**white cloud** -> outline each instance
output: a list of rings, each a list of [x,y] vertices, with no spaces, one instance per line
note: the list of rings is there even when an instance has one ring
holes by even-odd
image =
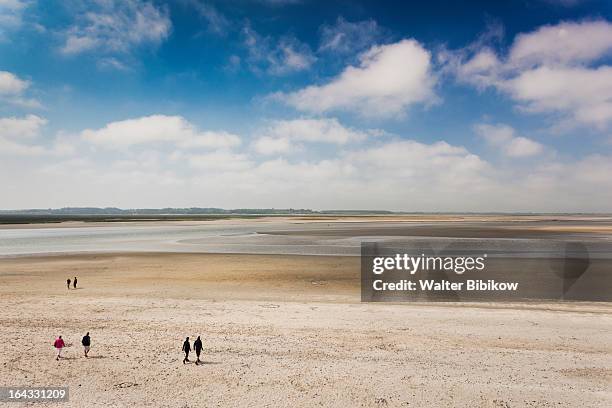
[[[197,0],[193,0],[189,3],[207,23],[209,32],[219,35],[225,35],[229,29],[231,25],[230,21],[211,4],[205,3]]]
[[[197,155],[192,155],[188,157],[189,164],[193,167],[203,170],[219,172],[232,172],[245,170],[252,166],[252,163],[245,154],[235,153],[221,150],[219,151]]]
[[[537,155],[543,151],[543,146],[540,144],[530,139],[524,137],[518,136],[508,141],[506,145],[504,145],[504,150],[507,155],[511,157],[523,157]]]
[[[433,90],[435,79],[431,72],[431,54],[414,40],[403,40],[394,44],[375,46],[360,56],[360,63],[359,67],[349,66],[338,76],[325,85],[307,87],[294,93],[276,95],[283,101],[301,111],[319,113],[336,110],[356,111],[365,116],[389,117],[404,113],[412,104],[432,102],[435,98]]]
[[[61,156],[70,154],[74,151],[72,144],[60,135],[51,141],[50,145],[41,140],[42,130],[47,123],[47,120],[38,116],[30,114],[21,118],[17,117],[8,117],[0,118],[0,155],[5,161],[7,157],[34,156]]]
[[[383,35],[382,30],[374,20],[370,20],[355,22],[350,22],[339,16],[334,25],[324,25],[320,27],[320,39],[319,52],[331,52],[337,54],[344,54],[360,52],[379,42]]]
[[[241,144],[241,140],[239,136],[225,131],[202,131],[191,137],[189,137],[179,143],[179,146],[186,148],[196,148],[200,147],[205,148],[230,148],[238,146]]]
[[[100,69],[105,70],[129,71],[132,69],[128,65],[116,58],[112,57],[104,58],[98,60],[97,64]]]
[[[66,30],[64,44],[60,49],[62,53],[69,55],[95,50],[104,53],[128,53],[135,47],[145,44],[157,45],[167,38],[171,29],[171,22],[166,10],[155,7],[152,3],[139,0],[110,0],[97,3],[97,8],[85,12],[75,17],[75,24]]]
[[[85,140],[98,145],[118,149],[124,149],[131,146],[163,142],[170,142],[184,148],[230,148],[240,144],[240,137],[227,132],[200,131],[192,124],[181,116],[152,115],[144,117],[113,122],[109,123],[100,129],[87,129],[81,132],[81,136]]]
[[[281,137],[262,136],[254,142],[254,148],[258,153],[268,155],[289,153],[297,148],[288,137],[281,136]]]
[[[411,140],[399,140],[349,153],[342,160],[358,169],[358,176],[364,180],[363,192],[384,197],[389,208],[398,208],[399,201],[392,205],[388,202],[394,195],[429,203],[439,207],[439,200],[446,201],[455,198],[460,201],[466,199],[468,194],[472,194],[474,189],[486,188],[491,183],[487,180],[492,169],[487,162],[460,146],[454,146],[442,141],[430,144],[426,144]]]
[[[359,142],[365,139],[368,135],[368,133],[345,127],[339,123],[337,119],[333,118],[309,119],[300,119],[274,121],[268,128],[263,131],[263,135],[255,141],[254,148],[260,153],[265,154],[286,153],[300,147],[295,145],[296,142],[317,143],[329,143],[341,145],[351,142]]]
[[[278,41],[269,36],[262,36],[259,34],[248,25],[241,30],[244,38],[244,45],[248,50],[247,62],[252,71],[259,73],[267,73],[273,75],[284,75],[296,72],[308,70],[316,59],[308,45],[291,36],[283,36]]]
[[[533,32],[517,35],[511,48],[508,59],[510,64],[521,66],[528,66],[546,64],[572,64],[590,62],[608,54],[612,51],[612,24],[606,21],[585,21],[583,22],[563,22],[556,25],[549,25],[541,27]]]
[[[133,207],[156,206],[185,206],[256,207],[357,208],[434,211],[611,211],[612,195],[612,156],[594,155],[577,160],[551,155],[539,155],[538,160],[489,162],[463,147],[445,142],[423,143],[408,139],[376,138],[365,144],[330,143],[328,159],[306,159],[302,156],[269,160],[257,156],[253,145],[238,153],[225,148],[203,153],[179,149],[174,154],[150,144],[144,149],[117,151],[93,151],[80,148],[78,157],[60,158],[58,145],[71,143],[58,137],[52,147],[44,148],[35,145],[11,144],[0,139],[0,153],[6,153],[0,161],[0,182],[7,193],[3,205],[7,207],[29,207],[33,201],[42,206],[80,205]],[[502,136],[491,138],[513,155],[527,151],[520,136],[511,131],[506,137],[502,125],[487,130],[501,132]],[[62,195],[52,194],[61,188]]]
[[[483,138],[491,146],[499,149],[502,154],[509,157],[527,157],[540,154],[545,150],[543,145],[531,139],[517,135],[514,129],[508,125],[500,124],[495,125],[487,124],[477,124],[475,128],[476,133]]]
[[[19,78],[16,75],[6,71],[0,71],[0,95],[18,95],[25,91],[29,86],[30,82]]]
[[[24,10],[29,4],[29,2],[24,0],[0,0],[0,40],[4,39],[6,31],[17,29],[23,24],[23,14]]]
[[[99,42],[97,38],[85,36],[80,36],[73,34],[67,36],[64,46],[61,49],[62,53],[67,54],[75,54],[90,50],[98,46]]]
[[[504,82],[501,87],[511,94],[515,100],[520,101],[527,110],[535,112],[553,112],[570,113],[575,120],[581,122],[603,127],[612,121],[612,67],[604,66],[592,69],[586,68],[550,68],[545,66],[522,72],[517,76]]]
[[[10,72],[4,71],[0,71],[0,102],[4,102],[21,107],[28,108],[38,108],[41,106],[39,101],[35,99],[26,97],[25,94],[27,90],[31,85],[30,81],[19,78],[18,76]]]
[[[22,118],[10,117],[0,118],[0,137],[6,138],[25,139],[30,139],[39,136],[41,128],[47,123],[47,120],[38,116],[30,114]]]
[[[0,6],[2,9],[11,11],[12,10],[20,10],[26,7],[27,2],[23,0],[0,0]]]
[[[245,164],[244,158],[234,159],[245,168],[237,172],[233,170],[214,173],[208,171],[197,179],[198,190],[204,191],[225,202],[228,193],[234,197],[232,206],[338,208],[391,208],[416,209],[426,205],[430,208],[440,209],[446,205],[465,205],[474,191],[487,186],[486,176],[492,172],[487,163],[463,148],[440,142],[429,145],[409,140],[386,142],[376,146],[353,149],[350,144],[333,159],[307,161],[302,159],[291,161],[281,158]],[[222,191],[221,186],[232,186],[231,193]]]
[[[475,86],[481,90],[489,86],[496,85],[498,80],[497,75],[501,63],[493,50],[489,48],[483,48],[470,59],[453,67],[458,79],[462,82],[468,83]]]
[[[469,47],[444,56],[445,61],[459,81],[469,83],[481,89],[492,86],[513,98],[525,112],[554,113],[569,125],[589,125],[604,129],[612,123],[612,67],[601,63],[612,53],[612,24],[605,20],[574,23],[563,22],[553,26],[544,26],[530,33],[517,35],[506,57],[498,56],[489,46]]]
[[[0,136],[0,156],[37,156],[42,155],[46,153],[46,149],[42,146],[38,145],[27,144],[19,142]]]

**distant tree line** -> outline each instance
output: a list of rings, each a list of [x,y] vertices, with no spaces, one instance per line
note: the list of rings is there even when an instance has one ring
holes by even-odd
[[[66,208],[0,210],[0,214],[7,215],[55,216],[77,215],[78,216],[93,216],[98,215],[111,216],[166,215],[315,215],[352,214],[356,215],[363,214],[393,214],[393,211],[365,210],[326,210],[296,209],[290,208],[286,209],[266,208],[246,208],[232,209],[192,207],[190,208],[152,208],[122,209],[114,207],[99,208],[97,207],[64,207]]]

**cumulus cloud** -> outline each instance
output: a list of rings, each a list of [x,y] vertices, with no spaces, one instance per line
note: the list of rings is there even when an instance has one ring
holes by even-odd
[[[46,153],[46,149],[42,146],[22,143],[6,138],[0,136],[0,156],[37,156],[42,155]]]
[[[284,136],[277,137],[267,136],[262,136],[257,139],[254,143],[254,148],[258,153],[267,155],[280,154],[288,153],[296,149],[295,145],[288,137]]]
[[[470,84],[482,90],[490,86],[494,86],[499,84],[498,71],[500,69],[501,63],[496,54],[491,48],[486,47],[480,50],[469,59],[464,61],[451,60],[452,68],[458,80],[462,82]]]
[[[510,126],[503,124],[479,124],[474,127],[477,134],[480,136],[491,146],[499,149],[502,154],[509,157],[527,157],[540,154],[545,150],[543,145],[531,139],[517,135],[515,130]]]
[[[142,117],[112,122],[99,129],[87,129],[81,132],[81,137],[85,140],[98,145],[115,149],[124,149],[136,145],[143,145],[162,142],[175,144],[184,148],[229,148],[241,144],[240,137],[228,132],[200,131],[192,124],[181,116],[153,115]]]
[[[240,145],[241,141],[240,137],[229,132],[223,131],[202,131],[191,137],[189,137],[179,143],[179,146],[186,148],[232,148]]]
[[[28,88],[30,84],[29,81],[24,80],[9,72],[5,71],[0,71],[0,95],[19,95]]]
[[[607,156],[594,156],[577,161],[557,161],[504,169],[496,167],[464,148],[443,142],[425,144],[410,140],[397,140],[355,150],[350,149],[329,160],[296,160],[276,159],[259,162],[253,160],[245,153],[216,152],[189,156],[172,164],[164,161],[134,159],[127,162],[108,163],[102,167],[91,161],[45,167],[48,177],[32,177],[32,185],[41,187],[41,192],[51,188],[60,180],[75,187],[73,192],[67,191],[62,200],[86,198],[91,206],[104,204],[137,207],[155,202],[162,206],[190,206],[195,202],[224,207],[275,207],[358,208],[441,211],[596,211],[609,210],[611,182],[608,177],[612,160]],[[190,175],[184,176],[184,165],[190,168]]]
[[[612,124],[612,68],[603,62],[612,52],[612,23],[598,19],[597,21],[567,22],[542,27],[532,32],[517,35],[507,55],[498,55],[490,46],[470,47],[444,55],[443,59],[459,81],[474,85],[480,89],[493,87],[508,95],[517,102],[520,108],[526,112],[553,113],[561,117],[566,123],[588,125],[603,129]]]
[[[470,192],[465,187],[479,187],[480,173],[488,174],[486,163],[463,148],[441,142],[430,145],[412,141],[396,141],[360,149],[347,148],[333,158],[325,160],[294,160],[279,159],[256,161],[248,152],[238,153],[223,150],[200,154],[187,154],[175,161],[161,157],[150,160],[146,157],[135,157],[130,160],[105,161],[103,165],[92,160],[40,167],[50,183],[60,178],[83,197],[98,203],[108,203],[108,193],[112,191],[114,205],[134,206],[136,200],[146,200],[164,205],[176,205],[191,202],[205,202],[228,207],[243,206],[267,207],[304,206],[315,208],[407,208],[416,209],[425,203],[437,203],[433,208],[441,208],[447,203],[467,202]],[[99,189],[105,189],[106,197],[95,192]]]
[[[47,120],[38,116],[31,114],[23,117],[4,117],[0,118],[0,154],[5,161],[7,157],[36,156],[58,156],[70,154],[73,150],[73,146],[64,138],[60,136],[57,137],[49,143],[45,143],[41,139],[43,127],[47,124]]]
[[[175,151],[137,139],[144,149],[94,151],[80,149],[79,157],[61,158],[50,153],[56,147],[42,148],[33,143],[16,145],[0,141],[0,152],[6,153],[0,163],[0,182],[9,192],[3,204],[7,207],[23,207],[33,200],[42,206],[87,205],[113,205],[127,207],[159,206],[282,207],[332,208],[359,208],[428,211],[610,211],[612,200],[612,157],[608,155],[593,155],[577,160],[540,153],[538,160],[490,162],[462,146],[442,141],[427,143],[395,136],[371,138],[362,143],[342,143],[344,136],[333,136],[325,159],[317,158],[306,159],[306,155],[269,159],[257,155],[255,146],[247,145],[240,151],[223,147],[200,151],[178,147]],[[530,142],[501,125],[480,128],[491,142],[512,157],[538,154]],[[166,140],[166,136],[152,135],[145,129],[153,140]],[[171,138],[172,147],[178,146],[180,138]],[[62,195],[51,194],[61,187]],[[128,127],[129,132],[144,128]],[[11,176],[20,173],[19,181]],[[6,139],[16,144],[17,139]]]
[[[65,41],[60,50],[63,54],[72,55],[95,50],[102,53],[128,53],[134,48],[146,44],[156,46],[168,37],[171,29],[171,22],[166,10],[157,7],[150,2],[138,0],[111,0],[96,3],[97,7],[91,8],[75,17],[75,23],[65,31]]]
[[[381,182],[383,186],[389,182],[396,184],[396,189],[404,181],[408,189],[413,190],[421,188],[426,195],[430,194],[439,196],[443,195],[449,197],[467,186],[471,188],[475,183],[482,183],[486,186],[486,173],[489,168],[488,163],[461,146],[455,146],[443,141],[427,144],[411,140],[400,140],[386,143],[379,146],[371,147],[348,153],[344,159],[358,168],[361,176],[369,180]]]
[[[612,24],[606,21],[586,21],[584,22],[563,22],[556,25],[547,25],[539,28],[533,32],[520,34],[516,36],[508,57],[509,63],[518,66],[525,66],[547,64],[572,64],[590,62],[608,54],[612,51]]]
[[[30,114],[22,118],[14,117],[10,117],[0,118],[0,137],[20,139],[30,139],[39,135],[41,129],[47,122],[47,120],[38,116]]]
[[[242,31],[243,39],[243,43],[247,50],[248,55],[246,61],[251,70],[257,73],[265,73],[273,75],[283,75],[308,70],[316,60],[316,58],[307,44],[301,42],[296,38],[292,36],[284,36],[277,40],[270,36],[263,36],[246,24]]]
[[[515,100],[522,102],[526,110],[536,112],[570,112],[575,120],[603,127],[612,120],[612,66],[603,66],[596,68],[552,68],[544,66],[522,72],[517,76],[504,82],[501,87],[509,92]]]
[[[40,107],[39,101],[35,99],[26,97],[25,95],[26,91],[31,85],[30,81],[19,78],[18,76],[10,72],[4,71],[0,71],[0,100],[15,105],[23,107],[32,108]]]
[[[252,166],[252,163],[245,154],[231,152],[228,151],[221,150],[209,153],[196,155],[190,155],[188,158],[189,164],[193,167],[203,170],[206,170],[216,172],[232,172],[246,170]]]
[[[263,136],[259,137],[254,143],[254,147],[256,151],[262,154],[267,154],[286,153],[299,148],[298,143],[302,142],[309,143],[329,143],[341,145],[351,142],[358,142],[364,140],[368,135],[368,133],[345,127],[335,118],[307,119],[300,119],[274,121],[268,128],[263,131]]]
[[[411,106],[418,103],[431,103],[435,98],[433,90],[435,79],[431,71],[431,54],[415,40],[403,40],[397,43],[373,47],[361,55],[359,66],[350,66],[344,69],[342,73],[325,84],[309,86],[301,90],[286,94],[277,94],[276,97],[299,110],[308,112],[319,113],[337,110],[354,111],[366,116],[388,117],[402,114]]]

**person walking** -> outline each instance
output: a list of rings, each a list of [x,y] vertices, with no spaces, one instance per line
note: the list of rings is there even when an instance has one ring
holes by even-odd
[[[68,278],[66,282],[67,282],[67,288],[70,289],[71,280]]]
[[[61,356],[61,352],[62,350],[65,346],[64,340],[63,340],[61,335],[55,340],[54,345],[54,346],[56,350],[56,361],[60,361],[59,360]]]
[[[199,335],[194,343],[194,349],[196,353],[197,359],[195,363],[197,365],[201,363],[200,359],[200,355],[203,347],[202,342],[200,338],[200,336]]]
[[[74,277],[73,284],[73,288],[76,289],[77,287],[77,277]]]
[[[183,361],[183,364],[190,361],[188,358],[189,354],[190,350],[191,352],[191,347],[189,341],[189,337],[186,337],[186,339],[184,343],[183,342],[182,350],[185,354],[185,357]]]
[[[88,353],[90,349],[90,347],[91,341],[90,336],[88,331],[85,336],[82,339],[82,344],[84,348],[84,354],[86,358],[88,357]]]

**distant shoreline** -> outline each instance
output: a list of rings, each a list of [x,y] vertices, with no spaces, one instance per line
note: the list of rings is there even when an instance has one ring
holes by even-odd
[[[201,221],[210,221],[230,219],[289,218],[299,220],[325,220],[337,218],[350,219],[363,219],[368,218],[381,219],[385,218],[394,219],[419,220],[425,218],[434,218],[438,221],[442,220],[467,219],[479,217],[498,217],[502,218],[517,217],[522,219],[543,218],[549,221],[561,220],[570,217],[586,218],[591,217],[599,217],[612,218],[612,214],[606,213],[520,213],[468,212],[464,213],[456,212],[412,212],[370,211],[348,210],[326,211],[284,212],[280,210],[276,212],[249,210],[239,211],[227,210],[223,213],[158,213],[154,210],[150,213],[145,212],[141,213],[124,210],[119,213],[86,213],[54,211],[42,212],[45,210],[0,210],[0,225],[21,224],[55,224],[67,222],[80,222],[103,223],[126,222]]]

